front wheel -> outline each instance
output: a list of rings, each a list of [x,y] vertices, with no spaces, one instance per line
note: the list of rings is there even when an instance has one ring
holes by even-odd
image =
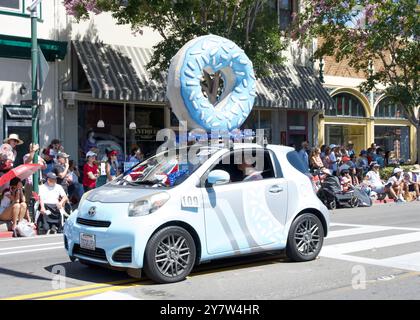
[[[170,283],[182,280],[190,273],[194,265],[196,254],[196,249],[194,241],[191,235],[183,228],[176,226],[170,226],[160,230],[152,236],[147,245],[145,253],[145,259],[144,270],[147,276],[152,280],[158,283]]]
[[[311,213],[304,213],[296,218],[293,222],[290,229],[286,249],[286,255],[293,261],[299,262],[312,260],[317,257],[322,247],[324,236],[324,230],[321,222],[318,217]]]

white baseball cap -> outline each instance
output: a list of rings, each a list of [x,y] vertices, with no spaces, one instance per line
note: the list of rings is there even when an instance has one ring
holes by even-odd
[[[96,153],[92,151],[88,151],[86,154],[86,158],[96,156],[98,155]]]
[[[396,167],[398,168],[394,168],[393,172],[394,174],[402,172],[404,172],[404,170],[400,168]]]

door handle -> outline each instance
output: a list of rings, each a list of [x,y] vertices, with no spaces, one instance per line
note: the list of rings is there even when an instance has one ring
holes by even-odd
[[[283,187],[276,185],[272,186],[269,190],[269,192],[274,193],[278,193],[283,191]]]

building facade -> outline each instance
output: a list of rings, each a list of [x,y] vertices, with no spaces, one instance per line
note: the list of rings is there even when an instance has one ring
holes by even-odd
[[[78,23],[66,14],[61,0],[42,1],[39,9],[38,34],[41,49],[49,62],[49,72],[42,94],[42,106],[40,112],[40,146],[47,146],[54,137],[62,140],[66,151],[77,161],[82,162],[87,149],[94,144],[100,151],[102,157],[107,147],[119,150],[121,161],[135,147],[141,147],[144,153],[153,153],[159,143],[156,139],[156,132],[163,128],[178,129],[178,123],[166,98],[166,73],[162,72],[160,79],[153,80],[146,68],[153,52],[153,46],[161,40],[159,34],[147,28],[143,28],[143,34],[133,34],[129,26],[117,25],[109,13],[92,15],[90,20]],[[304,140],[309,140],[311,144],[318,144],[320,136],[317,126],[323,110],[334,106],[332,100],[313,71],[309,58],[311,51],[292,44],[284,54],[289,58],[286,66],[273,66],[271,77],[257,80],[257,96],[252,113],[241,128],[264,129],[268,141],[275,144],[298,145]],[[30,62],[30,19],[25,7],[25,0],[0,1],[0,120],[4,128],[0,134],[2,139],[11,133],[19,133],[27,143],[19,152],[18,158],[23,155],[31,138],[29,109],[24,102],[31,99]],[[284,29],[291,21],[292,13],[299,9],[295,0],[275,0],[272,5],[279,18],[279,26]],[[24,47],[20,55],[11,54],[20,45]],[[26,132],[19,129],[18,124],[25,127]],[[26,113],[26,118],[15,118]],[[11,44],[10,38],[19,44]]]
[[[395,104],[381,91],[364,94],[357,88],[364,80],[362,73],[356,71],[349,67],[346,60],[337,63],[333,57],[326,57],[322,60],[324,64],[324,85],[334,101],[334,107],[324,111],[319,120],[318,132],[319,144],[335,144],[346,145],[349,141],[353,142],[357,152],[368,148],[373,143],[382,148],[396,162],[412,163],[416,161],[417,151],[417,139],[415,126],[411,124],[403,107]]]

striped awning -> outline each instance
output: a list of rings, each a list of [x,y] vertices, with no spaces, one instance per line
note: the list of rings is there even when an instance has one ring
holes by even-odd
[[[319,80],[313,73],[312,68],[294,65],[286,65],[284,66],[277,66],[271,67],[271,75],[262,79],[258,80],[256,86],[257,96],[255,104],[257,106],[273,108],[308,109],[313,109],[317,110],[324,109],[331,109],[335,103]]]
[[[83,68],[91,88],[93,97],[103,99],[119,100],[141,102],[158,102],[163,103],[167,102],[166,93],[166,72],[161,72],[159,80],[153,80],[146,67],[153,53],[152,49],[137,47],[113,45],[83,41],[73,41],[74,47]],[[315,109],[331,108],[334,102],[310,68],[298,66],[288,65],[272,67],[272,72],[270,76],[257,80],[256,90],[257,94],[255,106],[266,108]]]

